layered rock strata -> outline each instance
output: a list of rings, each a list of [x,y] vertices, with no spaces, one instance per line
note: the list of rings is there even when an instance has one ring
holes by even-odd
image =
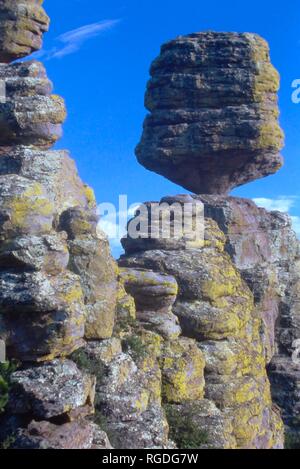
[[[11,64],[41,47],[42,33],[47,30],[49,21],[39,0],[2,0],[0,4],[0,80],[5,83],[6,96],[0,103],[0,336],[6,342],[8,357],[14,363],[5,387],[9,391],[0,402],[0,447],[48,449],[174,448],[225,449],[244,448],[267,449],[283,447],[283,420],[295,442],[299,435],[299,371],[297,341],[299,337],[299,246],[288,217],[277,212],[269,213],[249,201],[223,195],[233,187],[276,171],[281,164],[282,133],[278,125],[277,91],[279,83],[278,75],[270,63],[268,45],[254,34],[201,33],[179,38],[163,46],[161,56],[154,62],[145,102],[152,114],[146,118],[143,138],[137,150],[138,158],[145,166],[201,195],[165,197],[160,205],[147,202],[130,223],[140,228],[140,236],[124,238],[125,255],[121,257],[118,267],[111,257],[107,240],[99,229],[94,193],[79,178],[75,164],[67,151],[51,150],[52,145],[61,137],[61,126],[66,114],[63,100],[54,94],[43,65],[36,61]],[[170,206],[180,210],[188,205],[187,220],[177,232],[176,217],[170,217]],[[163,217],[152,217],[153,205]],[[162,220],[170,222],[161,227]]]
[[[0,62],[7,63],[26,56],[40,49],[42,45],[42,34],[47,31],[49,26],[49,19],[42,6],[43,0],[22,0],[22,2],[18,0],[1,0],[0,7],[0,41],[1,47],[0,58]]]
[[[219,232],[217,248],[225,251],[233,269],[241,278],[244,286],[253,297],[241,310],[249,315],[244,325],[249,335],[245,341],[241,319],[234,325],[234,290],[224,292],[232,274],[226,273],[221,279],[214,269],[210,276],[208,272],[214,265],[214,256],[203,259],[206,247],[189,244],[187,238],[166,240],[163,235],[146,240],[143,232],[139,239],[125,239],[123,243],[126,253],[120,264],[174,275],[179,285],[179,294],[172,311],[178,316],[184,335],[189,335],[202,343],[210,333],[209,340],[217,340],[216,344],[206,343],[206,393],[215,399],[218,406],[228,408],[231,393],[226,394],[226,376],[228,371],[218,367],[217,361],[213,357],[216,352],[223,360],[228,354],[239,357],[233,375],[239,379],[244,375],[256,382],[252,390],[251,404],[245,399],[241,412],[249,411],[248,434],[234,427],[238,446],[269,447],[272,439],[276,443],[280,430],[279,410],[269,411],[271,401],[266,369],[270,380],[273,402],[279,406],[287,431],[287,445],[299,446],[299,244],[287,215],[260,209],[251,201],[226,196],[230,189],[253,180],[276,172],[282,164],[280,153],[283,143],[283,134],[278,123],[277,92],[280,78],[270,62],[268,44],[255,34],[218,33],[209,32],[182,36],[162,46],[160,56],[153,62],[144,104],[151,113],[146,117],[142,138],[136,150],[138,161],[147,168],[200,195],[191,197],[196,202],[203,203],[207,237],[211,221],[216,222]],[[231,302],[227,315],[219,316],[214,308],[207,307],[207,293],[200,285],[209,278],[216,280],[216,293]],[[190,203],[190,195],[163,199],[162,203]],[[259,367],[250,371],[245,364],[251,355],[253,346],[257,359],[251,358],[252,365],[259,363]],[[247,344],[244,354],[236,343],[237,336],[243,346]],[[152,233],[153,221],[148,217],[148,232]],[[247,417],[240,414],[238,421],[246,423]],[[237,296],[240,301],[245,295],[238,291]],[[264,430],[260,433],[259,422],[263,422]],[[217,259],[220,263],[223,256],[218,253]],[[188,253],[195,248],[200,251]],[[218,327],[218,316],[222,319]],[[226,301],[222,305],[226,310]]]
[[[0,116],[0,338],[6,342],[8,360],[18,360],[18,369],[10,377],[10,394],[5,413],[1,417],[1,441],[10,441],[12,448],[107,448],[111,445],[99,426],[85,418],[94,415],[95,378],[80,370],[73,361],[64,359],[84,345],[87,338],[101,339],[112,336],[117,298],[117,274],[115,262],[111,258],[106,238],[97,228],[98,219],[93,191],[80,180],[75,164],[66,151],[51,150],[51,146],[58,140],[66,113],[63,99],[52,93],[52,85],[42,64],[34,61],[10,64],[14,60],[25,56],[41,47],[42,35],[48,28],[49,20],[39,1],[6,1],[0,3],[0,79],[5,86],[5,96],[1,97]]]
[[[198,194],[225,194],[235,187],[253,180],[275,173],[282,165],[280,151],[283,145],[283,134],[278,123],[277,91],[279,87],[279,75],[271,64],[268,45],[262,38],[255,34],[221,33],[208,32],[182,36],[163,45],[159,57],[153,62],[145,99],[145,104],[150,113],[146,118],[142,138],[136,150],[138,161],[145,167]]]
[[[176,400],[171,398],[173,414],[181,411],[175,405],[185,405],[187,401],[197,407],[203,405],[201,399],[205,396],[220,412],[224,419],[228,419],[232,429],[231,437],[226,439],[229,447],[248,448],[280,448],[283,444],[283,426],[280,416],[272,403],[269,380],[267,375],[263,328],[265,331],[261,310],[255,306],[253,294],[225,249],[227,239],[225,234],[211,217],[205,216],[205,238],[197,244],[186,244],[186,233],[180,238],[174,239],[172,244],[162,238],[158,240],[124,239],[125,250],[129,245],[129,252],[119,260],[120,266],[131,270],[142,269],[144,278],[149,270],[154,275],[172,275],[178,283],[179,291],[172,311],[177,317],[182,330],[182,336],[179,340],[184,342],[186,337],[193,341],[195,347],[202,351],[205,365],[205,383],[202,396],[191,393],[187,399],[179,393]],[[190,196],[168,197],[169,204],[190,202]],[[213,420],[210,425],[206,424],[205,430],[208,435],[214,434]],[[139,298],[137,290],[132,287],[127,290],[134,294],[138,305]],[[167,405],[170,393],[166,392],[162,397]],[[189,355],[199,362],[197,356],[194,352]],[[142,320],[143,311],[139,316]],[[192,418],[197,419],[197,413]]]

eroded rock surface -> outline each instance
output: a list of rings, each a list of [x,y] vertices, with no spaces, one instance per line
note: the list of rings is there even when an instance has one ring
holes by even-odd
[[[0,6],[0,62],[9,62],[29,55],[33,52],[39,50],[42,46],[42,34],[47,31],[49,26],[49,19],[42,6],[43,0],[2,0]]]
[[[66,112],[63,99],[52,93],[52,85],[42,64],[34,60],[10,64],[14,60],[28,55],[42,46],[42,33],[48,29],[49,20],[42,7],[42,0],[2,0],[0,6],[0,79],[5,85],[5,96],[1,96],[0,113],[0,337],[6,343],[8,360],[18,360],[18,369],[10,377],[10,400],[0,419],[0,441],[5,447],[9,444],[15,448],[66,449],[112,448],[100,425],[87,420],[94,412],[94,404],[96,377],[78,369],[74,362],[66,358],[85,345],[85,338],[111,338],[114,328],[117,298],[117,268],[110,254],[107,240],[97,227],[98,220],[94,193],[79,177],[76,166],[67,151],[57,151],[50,148],[60,137]]]
[[[138,161],[148,169],[152,170],[191,191],[198,194],[225,194],[235,187],[264,176],[275,173],[282,165],[280,151],[283,145],[283,134],[278,123],[277,93],[279,86],[279,75],[270,63],[268,44],[256,34],[220,33],[208,32],[182,36],[163,45],[160,56],[153,62],[145,100],[145,105],[150,112],[145,121],[142,139],[136,150]]]
[[[178,38],[163,46],[160,57],[153,63],[145,104],[151,113],[146,119],[142,140],[137,150],[139,161],[147,167],[197,193],[214,195],[163,197],[160,217],[168,220],[169,206],[188,207],[189,222],[176,232],[176,212],[167,226],[161,227],[161,219],[149,215],[155,203],[147,203],[132,221],[140,230],[140,238],[128,237],[122,241],[126,252],[117,265],[110,255],[108,241],[99,228],[94,192],[81,181],[69,152],[50,149],[60,136],[65,109],[63,100],[52,93],[52,85],[42,64],[36,61],[10,64],[41,47],[42,33],[47,30],[49,21],[39,0],[2,0],[0,7],[0,78],[6,84],[6,98],[0,106],[0,338],[6,340],[8,359],[18,359],[18,366],[7,378],[8,403],[0,417],[0,442],[2,446],[23,449],[176,449],[240,448],[267,449],[283,448],[283,426],[281,414],[293,437],[299,433],[299,378],[296,343],[299,338],[299,246],[287,216],[259,209],[250,201],[224,196],[232,187],[275,172],[282,163],[280,153],[283,137],[278,124],[277,92],[280,78],[270,63],[268,45],[255,34],[217,33],[200,33]]]
[[[227,237],[224,229],[223,232],[215,221],[207,216],[205,220],[205,237],[196,244],[182,246],[182,242],[171,244],[163,239],[153,241],[153,246],[146,240],[142,251],[143,238],[136,241],[137,250],[134,254],[134,239],[124,242],[130,247],[128,255],[122,256],[119,262],[122,268],[148,270],[156,275],[171,275],[176,279],[179,289],[173,311],[179,320],[183,335],[195,341],[190,347],[197,346],[202,352],[205,365],[205,376],[204,396],[220,409],[224,418],[228,418],[232,426],[232,437],[226,441],[230,447],[249,448],[279,448],[283,446],[283,427],[282,422],[272,403],[270,387],[266,369],[267,363],[262,335],[263,321],[261,311],[255,307],[253,294],[229,255],[225,250]],[[185,402],[184,393],[184,373],[179,375],[180,393],[176,384],[171,391],[167,388],[176,372],[176,363],[171,373],[165,373],[165,391],[162,399],[180,405]],[[175,353],[181,349],[180,342],[171,344],[178,367],[184,360],[184,354],[180,357]],[[192,401],[196,403],[203,398],[200,394],[201,386],[199,380]],[[180,197],[168,198],[171,205],[174,201],[184,203],[184,198]],[[163,357],[161,360],[163,376],[166,370]],[[189,375],[192,380],[192,364],[189,360]],[[170,362],[170,349],[166,354],[166,364]],[[197,360],[198,370],[201,365],[200,356]],[[220,448],[225,444],[219,440]],[[190,397],[194,394],[189,388]],[[178,399],[172,394],[177,392]],[[211,441],[211,437],[207,437],[207,442]],[[205,434],[209,430],[206,425]]]

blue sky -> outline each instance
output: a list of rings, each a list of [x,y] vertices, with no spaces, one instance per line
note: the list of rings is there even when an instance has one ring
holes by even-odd
[[[281,122],[286,134],[286,145],[284,150],[285,166],[277,175],[246,185],[234,191],[234,195],[258,199],[259,203],[271,209],[289,210],[300,233],[300,199],[298,179],[300,175],[300,105],[292,102],[292,82],[300,77],[300,7],[299,0],[292,0],[288,2],[260,1],[244,2],[232,0],[218,0],[202,2],[198,0],[63,0],[46,0],[44,6],[51,18],[51,27],[44,40],[44,49],[39,56],[45,63],[50,77],[55,85],[55,91],[66,99],[68,115],[64,128],[64,137],[56,147],[69,149],[77,163],[82,179],[94,188],[98,202],[110,202],[117,204],[119,194],[128,194],[129,203],[160,199],[164,195],[182,193],[186,191],[163,178],[146,170],[135,161],[134,149],[140,138],[143,120],[146,113],[143,105],[145,88],[149,75],[150,62],[158,55],[161,44],[179,35],[204,30],[257,32],[270,42],[272,61],[282,76],[280,96]],[[114,247],[115,256],[120,250]]]

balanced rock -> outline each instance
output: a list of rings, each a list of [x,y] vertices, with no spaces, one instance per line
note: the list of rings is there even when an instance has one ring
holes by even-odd
[[[42,6],[43,0],[22,0],[22,2],[15,0],[1,0],[0,7],[0,62],[7,63],[26,56],[40,49],[42,45],[42,34],[47,31],[49,26],[49,19]]]
[[[162,46],[161,53],[151,66],[152,77],[148,84],[145,103],[151,114],[146,117],[142,139],[136,150],[138,161],[148,169],[162,175],[189,190],[198,194],[223,194],[229,192],[232,188],[276,172],[282,165],[280,151],[283,145],[283,134],[278,123],[278,114],[277,93],[279,86],[279,75],[271,64],[268,45],[262,38],[254,34],[226,33],[207,32],[180,37]]]

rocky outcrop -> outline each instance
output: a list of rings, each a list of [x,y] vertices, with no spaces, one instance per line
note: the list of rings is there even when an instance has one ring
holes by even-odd
[[[264,209],[257,207],[253,201],[231,197],[211,196],[199,196],[196,200],[201,200],[204,205],[205,214],[216,221],[226,236],[226,250],[254,295],[255,304],[263,320],[263,328],[262,335],[267,363],[271,360],[276,350],[275,327],[279,314],[280,303],[284,300],[286,291],[291,277],[290,273],[295,261],[298,249],[298,242],[295,234],[292,229],[290,217],[279,212],[268,212]]]
[[[178,283],[179,291],[172,311],[178,318],[183,335],[196,341],[205,358],[205,378],[204,395],[225,415],[231,419],[233,442],[226,433],[228,447],[276,448],[283,445],[281,416],[287,429],[287,447],[299,445],[299,250],[299,244],[287,215],[260,209],[252,201],[226,196],[230,189],[277,171],[282,163],[280,152],[283,142],[283,134],[278,123],[277,91],[279,84],[278,74],[271,65],[268,44],[257,35],[207,32],[180,37],[162,46],[160,56],[153,62],[145,100],[146,107],[151,113],[146,117],[142,138],[136,150],[138,161],[146,167],[195,193],[205,195],[166,197],[160,202],[162,219],[153,216],[155,203],[147,203],[137,213],[133,224],[140,227],[140,237],[129,236],[122,241],[126,254],[119,262],[122,267],[172,275]],[[175,236],[174,205],[190,203],[203,205],[204,234],[196,239],[191,236],[194,221],[180,236]],[[172,404],[168,416],[175,440],[181,441],[177,428],[192,428],[199,412],[177,402]],[[170,234],[166,237],[162,225],[168,210],[166,204],[173,207],[169,208]],[[184,422],[178,420],[179,415],[185,416]],[[209,427],[204,421],[206,436]]]
[[[279,76],[270,63],[268,45],[254,34],[201,33],[179,38],[163,46],[161,56],[154,62],[145,102],[151,113],[146,119],[142,140],[137,150],[139,160],[147,167],[199,194],[164,197],[160,203],[149,202],[138,210],[128,226],[128,235],[123,241],[125,252],[117,264],[111,257],[107,240],[99,228],[95,198],[92,190],[81,181],[74,163],[67,151],[50,149],[61,135],[61,127],[66,114],[63,100],[54,94],[43,65],[36,61],[10,63],[41,47],[42,33],[47,30],[49,21],[39,0],[3,0],[0,6],[0,80],[5,81],[6,97],[0,105],[0,338],[6,341],[8,357],[13,363],[0,368],[0,422],[0,446],[18,449],[188,449],[234,448],[275,449],[283,447],[283,420],[294,441],[299,437],[299,371],[297,341],[299,337],[299,246],[287,215],[260,209],[251,201],[226,196],[232,187],[275,172],[281,164],[282,133],[278,125],[277,93]],[[140,233],[132,237],[132,225]]]
[[[88,421],[81,420],[81,421],[66,423],[62,425],[56,425],[46,421],[38,422],[32,421],[26,429],[19,430],[10,449],[32,449],[55,450],[67,450],[72,449],[76,450],[83,449],[112,449],[106,434],[100,430],[98,426]]]
[[[145,100],[145,104],[150,113],[145,119],[143,136],[136,152],[139,162],[148,169],[164,176],[172,181],[197,194],[224,194],[233,188],[250,181],[275,173],[283,164],[279,153],[283,145],[283,135],[278,123],[277,91],[279,86],[279,75],[270,63],[268,44],[261,38],[253,34],[221,33],[208,32],[179,37],[163,45],[160,56],[153,62]]]
[[[98,219],[93,191],[80,180],[75,164],[66,151],[58,151],[49,149],[60,138],[66,113],[63,99],[52,94],[52,85],[42,64],[34,61],[10,64],[14,60],[41,48],[42,33],[47,30],[49,20],[38,0],[4,0],[0,6],[0,79],[5,85],[5,96],[0,106],[0,337],[6,343],[8,360],[18,360],[18,369],[9,378],[10,391],[5,413],[0,418],[0,439],[17,448],[58,448],[62,449],[81,448],[110,448],[110,443],[100,427],[85,419],[94,415],[95,377],[79,370],[73,361],[65,359],[84,345],[86,340],[109,338],[113,332],[117,299],[117,267],[110,254],[107,240],[97,228]]]
[[[171,243],[162,239],[153,241],[153,247],[147,239],[142,250],[143,239],[136,239],[137,250],[134,254],[134,239],[124,239],[124,246],[130,246],[130,253],[121,257],[119,263],[122,268],[150,270],[152,275],[162,274],[174,276],[180,288],[172,312],[178,317],[183,336],[177,344],[166,346],[167,354],[161,360],[163,375],[165,360],[172,369],[170,378],[166,372],[166,387],[163,396],[164,403],[172,402],[171,422],[180,411],[174,405],[181,405],[188,401],[201,406],[201,400],[204,396],[220,410],[220,418],[229,420],[232,430],[230,438],[226,437],[226,443],[229,447],[248,448],[280,448],[283,444],[283,426],[279,415],[272,403],[270,387],[266,369],[267,362],[262,331],[263,327],[262,313],[255,305],[253,294],[225,249],[226,241],[226,234],[210,216],[205,218],[205,238],[196,245],[182,247],[183,241],[178,239]],[[202,395],[199,379],[193,393],[192,385],[188,385],[189,392],[188,399],[185,399],[183,378],[177,378],[181,385],[181,391],[174,397],[168,386],[176,372],[176,365],[184,362],[184,353],[180,346],[187,336],[191,342],[188,346],[198,348],[203,354],[202,361],[195,352],[189,353],[189,374],[193,381],[191,357],[195,357],[197,368],[205,367]],[[191,197],[180,196],[168,199],[170,204],[183,203]],[[212,418],[211,427],[206,422],[205,429],[208,443],[214,433]],[[170,348],[175,351],[173,364],[170,359]],[[176,349],[182,354],[179,358],[176,353]],[[191,420],[197,419],[196,411]],[[131,288],[131,294],[136,295],[135,291]]]
[[[283,418],[287,428],[287,436],[288,444],[291,449],[299,448],[300,434],[300,397],[299,393],[300,379],[300,362],[299,358],[300,342],[300,287],[299,252],[298,252],[294,263],[290,264],[289,273],[289,280],[286,286],[285,295],[283,296],[279,305],[279,313],[276,325],[276,353],[271,362],[269,368],[269,374],[272,387],[272,391],[273,399],[283,411]]]

